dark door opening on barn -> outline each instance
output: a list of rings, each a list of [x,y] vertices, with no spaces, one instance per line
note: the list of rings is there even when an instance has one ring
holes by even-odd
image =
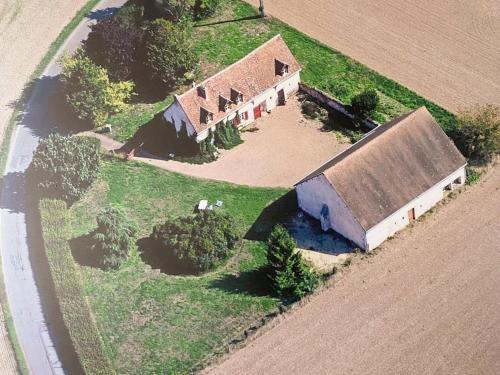
[[[415,209],[413,208],[409,210],[408,211],[408,218],[410,223],[414,221],[415,219]]]
[[[284,89],[282,89],[278,91],[278,105],[282,106],[286,104],[286,99],[284,91]]]

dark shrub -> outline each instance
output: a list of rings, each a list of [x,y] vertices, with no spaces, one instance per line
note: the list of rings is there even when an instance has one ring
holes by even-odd
[[[302,259],[300,253],[296,251],[296,243],[283,225],[277,225],[270,234],[268,241],[267,259],[269,264],[269,276],[272,281],[274,290],[280,297],[290,299],[299,299],[313,291],[317,286],[319,282],[318,276]]]
[[[351,110],[355,116],[361,119],[365,119],[371,117],[376,109],[379,102],[379,98],[376,90],[371,89],[363,92],[353,97],[351,101]]]
[[[178,259],[182,266],[192,270],[195,273],[200,273],[213,269],[227,259],[241,238],[236,226],[234,219],[229,215],[212,210],[206,210],[192,216],[184,217],[166,221],[163,225],[155,226],[152,235],[153,239],[161,243],[163,250],[167,252],[166,256],[173,255]]]
[[[193,11],[195,19],[200,19],[208,17],[214,15],[217,10],[221,2],[221,0],[196,0],[195,3]]]
[[[214,135],[214,141],[216,146],[225,149],[230,149],[242,143],[243,142],[241,138],[239,129],[227,122],[217,124],[216,129]]]
[[[188,33],[184,27],[162,19],[158,19],[150,23],[146,32],[144,48],[144,62],[145,66],[153,80],[158,80],[169,88],[190,79],[197,62]]]
[[[315,119],[326,120],[328,117],[328,111],[324,108],[317,104],[316,102],[307,99],[302,102],[301,107],[302,112],[306,118]]]
[[[484,105],[482,106],[476,106],[460,113],[457,120],[457,127],[452,137],[460,150],[466,157],[476,159],[483,162],[490,160],[493,155],[500,153],[500,107],[491,105]]]
[[[106,207],[97,217],[97,222],[98,226],[93,235],[93,244],[92,249],[98,256],[103,266],[106,268],[116,269],[128,258],[132,249],[135,245],[135,238],[137,231],[136,226],[130,222],[124,213],[119,209],[111,207]]]
[[[134,66],[137,60],[138,48],[142,38],[143,30],[128,17],[139,17],[139,15],[129,14],[123,14],[122,18],[114,17],[105,19],[92,26],[92,30],[85,44],[85,49],[87,54],[94,62],[108,70],[109,76],[113,81],[121,81],[131,79]]]
[[[98,174],[100,163],[100,144],[98,140],[92,138],[80,137],[70,137],[53,134],[47,138],[42,140],[35,151],[30,171],[30,175],[38,189],[40,196],[51,198],[61,198],[71,203],[80,198],[90,186],[96,178]]]
[[[150,10],[151,8],[154,14],[153,18],[163,18],[174,23],[177,23],[182,21],[191,20],[193,17],[193,8],[196,0],[147,0],[147,5]]]
[[[144,16],[145,10],[143,5],[132,4],[124,6],[120,9],[116,15],[116,17],[122,24],[127,25],[133,25],[140,26],[144,20]]]

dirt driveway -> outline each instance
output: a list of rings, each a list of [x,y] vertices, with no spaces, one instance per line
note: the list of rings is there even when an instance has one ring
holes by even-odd
[[[216,374],[433,374],[498,374],[500,370],[500,198],[500,165],[483,182],[462,194],[426,219],[385,244],[383,249],[374,256],[352,266],[333,287],[314,298],[310,303],[286,317],[279,325],[231,356],[211,373]]]
[[[266,11],[306,33],[421,94],[441,105],[453,110],[465,104],[480,103],[500,103],[500,2],[496,0],[459,1],[455,0],[422,0],[418,1],[396,0],[373,1],[361,0],[274,0],[265,2]],[[258,7],[259,0],[246,0]]]
[[[242,132],[244,143],[231,150],[223,151],[218,160],[208,164],[199,165],[170,161],[146,159],[152,164],[165,169],[197,177],[226,181],[245,185],[269,187],[290,187],[311,171],[351,144],[347,142],[339,142],[334,134],[321,131],[323,125],[318,121],[308,120],[303,117],[298,100],[294,97],[288,101],[286,106],[278,107],[269,115],[258,120],[255,124],[259,131],[254,132]]]

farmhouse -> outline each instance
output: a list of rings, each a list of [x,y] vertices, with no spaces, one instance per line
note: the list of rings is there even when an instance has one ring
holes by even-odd
[[[323,230],[333,229],[365,250],[372,250],[378,246],[387,238],[403,228],[428,210],[443,198],[444,192],[464,183],[466,161],[424,106],[373,130],[362,139],[329,161],[295,185],[300,209],[320,221]]]
[[[242,127],[247,125],[279,105],[284,105],[288,97],[297,91],[300,78],[300,67],[293,55],[280,35],[273,38],[259,47],[242,59],[192,88],[180,96],[175,96],[174,102],[164,111],[164,118],[169,126],[174,126],[178,135],[182,130],[199,142],[206,138],[211,130],[215,130],[216,124],[227,121],[238,127]]]

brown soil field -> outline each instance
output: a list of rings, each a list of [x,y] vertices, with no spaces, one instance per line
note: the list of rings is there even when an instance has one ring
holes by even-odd
[[[457,110],[463,106],[478,103],[500,104],[500,2],[496,0],[459,1],[455,0],[424,0],[418,1],[396,0],[373,1],[361,0],[273,0],[264,2],[267,12],[315,38],[408,87],[425,97],[451,110]],[[254,5],[258,6],[259,0],[247,0]]]
[[[304,306],[284,316],[274,329],[269,330],[232,355],[218,367],[208,370],[212,374],[486,374],[498,374],[500,370],[500,227],[500,167],[496,166],[479,184],[467,190],[388,242],[372,257],[356,262],[337,278],[331,287],[314,297]]]
[[[16,100],[20,97],[23,87],[27,82],[30,76],[47,51],[50,45],[78,10],[85,4],[87,0],[1,0],[0,5],[0,132],[1,135],[13,111],[13,106]]]

